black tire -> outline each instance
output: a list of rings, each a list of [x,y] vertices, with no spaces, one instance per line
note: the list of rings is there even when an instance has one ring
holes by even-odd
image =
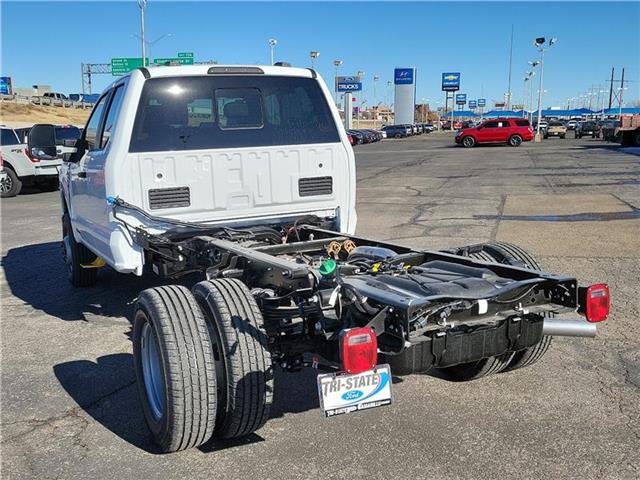
[[[8,198],[17,196],[20,192],[22,188],[22,183],[19,178],[14,171],[10,168],[4,166],[4,171],[6,175],[0,182],[0,198]]]
[[[485,358],[474,362],[470,362],[440,369],[449,379],[456,381],[469,381],[478,379],[493,373],[497,373],[508,367],[509,363],[514,356],[514,352],[507,352],[501,355]]]
[[[541,266],[534,257],[519,246],[508,243],[500,242],[485,245],[484,252],[484,256],[476,257],[485,260],[493,261],[535,270],[542,270]],[[541,341],[537,344],[526,349],[515,352],[507,367],[502,371],[509,371],[531,365],[539,360],[546,353],[550,346],[552,341],[552,336],[543,336]],[[546,316],[552,316],[551,313]]]
[[[544,140],[545,139],[548,139],[550,137],[547,135],[543,135]]]
[[[476,144],[475,138],[471,136],[465,136],[461,141],[462,145],[466,148],[471,148],[475,146]]]
[[[522,137],[519,135],[512,135],[509,139],[509,145],[515,147],[517,147],[521,145],[522,143]]]
[[[395,138],[399,138],[398,139],[403,137],[402,134],[399,133],[395,135]]]
[[[565,139],[565,135],[560,135],[560,137],[561,139]]]
[[[210,439],[214,431],[216,410],[216,380],[213,353],[206,321],[192,293],[186,287],[172,285],[152,288],[142,291],[136,303],[133,330],[133,342],[134,364],[139,392],[145,418],[155,442],[163,452],[173,452],[202,445]],[[149,360],[152,347],[155,353],[155,363]]]
[[[97,268],[85,268],[81,266],[93,263],[98,258],[95,254],[75,239],[68,213],[65,213],[62,218],[63,248],[63,257],[66,265],[68,278],[71,284],[76,287],[88,287],[94,285],[97,280]]]
[[[273,369],[262,315],[251,293],[244,283],[236,279],[218,279],[200,282],[193,287],[194,294],[209,324],[216,364],[216,371],[218,382],[218,411],[214,436],[220,438],[234,438],[246,436],[261,428],[269,417],[273,394]]]

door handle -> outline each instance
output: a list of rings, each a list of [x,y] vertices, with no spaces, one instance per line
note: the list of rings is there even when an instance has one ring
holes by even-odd
[[[87,172],[85,171],[81,171],[79,172],[78,172],[77,176],[80,178],[87,178]]]

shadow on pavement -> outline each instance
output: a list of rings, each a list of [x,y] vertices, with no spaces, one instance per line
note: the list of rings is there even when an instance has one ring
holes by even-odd
[[[12,294],[32,307],[49,315],[68,321],[89,321],[92,316],[119,318],[132,318],[132,306],[139,292],[147,288],[164,284],[161,278],[154,275],[137,276],[119,274],[107,268],[100,270],[98,284],[89,288],[75,288],[68,282],[66,269],[62,255],[62,246],[60,242],[50,242],[14,248],[8,251],[2,262],[8,286]]]
[[[54,366],[54,374],[64,389],[84,411],[110,431],[129,443],[150,453],[158,453],[145,423],[138,396],[133,365],[132,355],[128,353],[119,353],[100,357],[97,361],[81,360],[62,363]]]
[[[160,453],[153,441],[144,419],[136,384],[132,355],[127,352],[102,356],[95,361],[81,360],[66,362],[53,366],[54,373],[63,388],[84,411],[107,429],[125,441],[149,453]],[[270,418],[282,417],[289,413],[299,413],[319,408],[319,404],[316,385],[316,371],[309,369],[294,374],[283,372],[280,368],[275,368],[274,379],[274,395]],[[212,439],[199,449],[204,452],[213,452],[258,442],[265,441],[257,432],[244,438],[228,440]]]

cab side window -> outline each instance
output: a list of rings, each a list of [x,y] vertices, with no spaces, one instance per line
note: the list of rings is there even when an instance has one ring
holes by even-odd
[[[497,128],[498,126],[498,122],[496,121],[493,121],[485,123],[484,128]]]
[[[108,143],[115,127],[117,117],[121,107],[124,94],[124,88],[119,85],[114,91],[107,111],[100,141],[100,149],[104,149]]]
[[[85,139],[88,151],[99,149],[98,138],[99,128],[108,97],[108,94],[106,94],[100,98],[98,102],[94,108],[85,128]]]

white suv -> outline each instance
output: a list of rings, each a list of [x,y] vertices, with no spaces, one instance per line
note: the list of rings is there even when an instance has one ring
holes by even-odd
[[[65,140],[75,141],[80,135],[80,131],[75,125],[55,126],[56,154],[46,158],[40,158],[30,154],[25,141],[29,129],[21,128],[13,129],[2,125],[1,130],[0,149],[3,161],[3,174],[0,178],[0,193],[3,198],[16,196],[20,193],[23,185],[35,185],[45,190],[52,190],[58,188],[58,173],[62,162],[59,155],[71,149],[62,145]]]

